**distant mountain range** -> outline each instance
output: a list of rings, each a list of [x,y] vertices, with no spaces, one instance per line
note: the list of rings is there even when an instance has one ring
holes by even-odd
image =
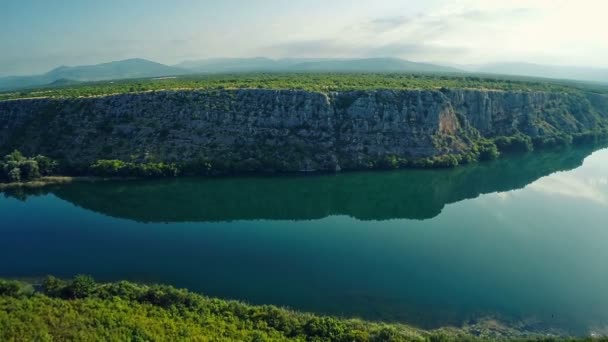
[[[188,71],[143,59],[126,59],[128,60],[117,61],[93,65],[69,67],[67,66],[60,66],[42,75],[26,76],[12,76],[0,78],[0,90],[7,90],[41,86],[45,85],[54,86],[64,85],[69,83],[97,81],[119,79],[154,77],[165,75],[173,75],[189,73]]]
[[[571,66],[561,66],[543,65],[528,63],[496,63],[476,66],[460,66],[460,69],[471,72],[496,74],[525,76],[546,78],[559,79],[566,79],[597,82],[608,83],[608,69]]]
[[[282,59],[276,60],[260,57],[255,58],[215,58],[189,61],[185,61],[174,66],[176,67],[189,70],[200,73],[213,73],[234,72],[277,71],[286,70],[291,66],[309,60],[303,59]]]
[[[176,65],[177,67],[203,73],[240,72],[266,71],[269,72],[417,72],[421,73],[426,72],[436,73],[441,72],[461,72],[463,71],[455,68],[431,64],[413,62],[395,58],[338,59],[300,59],[296,58],[275,60],[267,58],[220,58],[216,59],[209,59],[194,61],[186,61]]]
[[[94,65],[70,67],[61,66],[48,72],[45,76],[55,79],[63,78],[78,81],[95,81],[111,79],[151,77],[155,77],[159,75],[170,75],[183,73],[184,70],[144,59],[128,59],[126,60],[118,61]]]
[[[392,72],[415,73],[472,73],[513,75],[601,82],[608,83],[608,69],[600,69],[580,67],[550,66],[522,63],[510,63],[460,66],[454,67],[433,64],[413,62],[396,58],[332,59],[303,59],[297,58],[273,59],[257,57],[259,58],[220,58],[186,61],[170,66],[139,58],[92,65],[71,67],[61,66],[41,75],[0,77],[0,91],[46,86],[60,86],[84,82],[138,78],[185,75],[190,74],[206,74],[252,72]]]

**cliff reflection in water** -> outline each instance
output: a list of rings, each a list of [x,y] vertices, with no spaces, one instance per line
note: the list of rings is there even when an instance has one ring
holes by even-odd
[[[195,178],[89,183],[79,183],[51,187],[26,193],[12,193],[15,197],[49,193],[84,208],[110,216],[144,222],[226,221],[260,219],[283,220],[304,220],[317,219],[333,215],[346,215],[363,220],[382,220],[400,218],[424,220],[438,216],[446,204],[476,197],[481,194],[508,191],[524,187],[542,177],[557,171],[569,170],[581,166],[584,158],[595,150],[591,147],[575,147],[567,150],[536,152],[530,154],[509,156],[493,162],[483,163],[451,169],[431,170],[402,170],[386,172],[364,172],[308,176],[248,177],[204,179]]]

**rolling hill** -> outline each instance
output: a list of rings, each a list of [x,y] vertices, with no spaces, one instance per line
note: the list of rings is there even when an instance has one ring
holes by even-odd
[[[53,85],[54,82],[60,81],[60,83],[73,82],[82,82],[149,77],[154,77],[185,74],[190,72],[183,69],[169,66],[143,59],[136,58],[94,65],[78,66],[71,67],[65,66],[58,67],[42,75],[24,76],[13,76],[0,78],[0,90],[7,90],[40,86],[47,85]]]
[[[206,59],[195,61],[188,61],[180,63],[175,66],[183,69],[187,69],[195,72],[212,73],[235,72],[353,72],[398,72],[421,73],[434,73],[461,72],[461,70],[455,68],[425,63],[420,63],[394,58],[336,59],[301,59],[297,58],[285,59],[272,59],[259,57],[257,58],[228,58]]]
[[[500,63],[480,65],[445,66],[427,63],[414,62],[397,58],[369,58],[353,59],[319,58],[315,59],[297,58],[273,59],[261,57],[254,58],[215,58],[185,61],[171,66],[139,58],[116,61],[94,65],[76,66],[61,66],[41,75],[0,77],[0,91],[17,90],[45,86],[53,87],[84,82],[198,74],[247,73],[263,72],[280,73],[299,73],[314,72],[318,73],[335,72],[371,73],[376,72],[409,73],[462,74],[496,75],[575,80],[608,84],[608,69],[597,68],[543,65],[527,63]]]

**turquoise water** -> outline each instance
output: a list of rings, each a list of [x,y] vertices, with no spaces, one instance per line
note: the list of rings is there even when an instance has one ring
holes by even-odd
[[[608,323],[608,151],[577,148],[558,152],[538,152],[450,170],[416,170],[312,176],[160,180],[72,184],[28,192],[10,192],[0,197],[0,277],[37,277],[49,274],[68,277],[81,273],[91,274],[99,280],[128,280],[166,283],[219,297],[238,299],[257,304],[278,304],[301,310],[377,320],[405,322],[427,328],[457,324],[490,316],[532,329],[557,328],[578,334],[605,330]]]

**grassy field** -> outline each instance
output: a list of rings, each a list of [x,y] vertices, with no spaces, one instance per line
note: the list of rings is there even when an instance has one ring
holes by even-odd
[[[608,94],[608,86],[604,85],[569,81],[535,79],[522,77],[508,77],[464,75],[458,74],[445,75],[419,74],[387,74],[313,73],[283,74],[259,73],[257,74],[208,75],[122,80],[84,83],[0,93],[0,100],[46,97],[55,98],[100,96],[114,94],[177,89],[196,89],[201,90],[224,89],[292,89],[323,92],[380,89],[392,89],[399,90],[457,88],[514,91],[535,91],[568,92],[588,91]]]

